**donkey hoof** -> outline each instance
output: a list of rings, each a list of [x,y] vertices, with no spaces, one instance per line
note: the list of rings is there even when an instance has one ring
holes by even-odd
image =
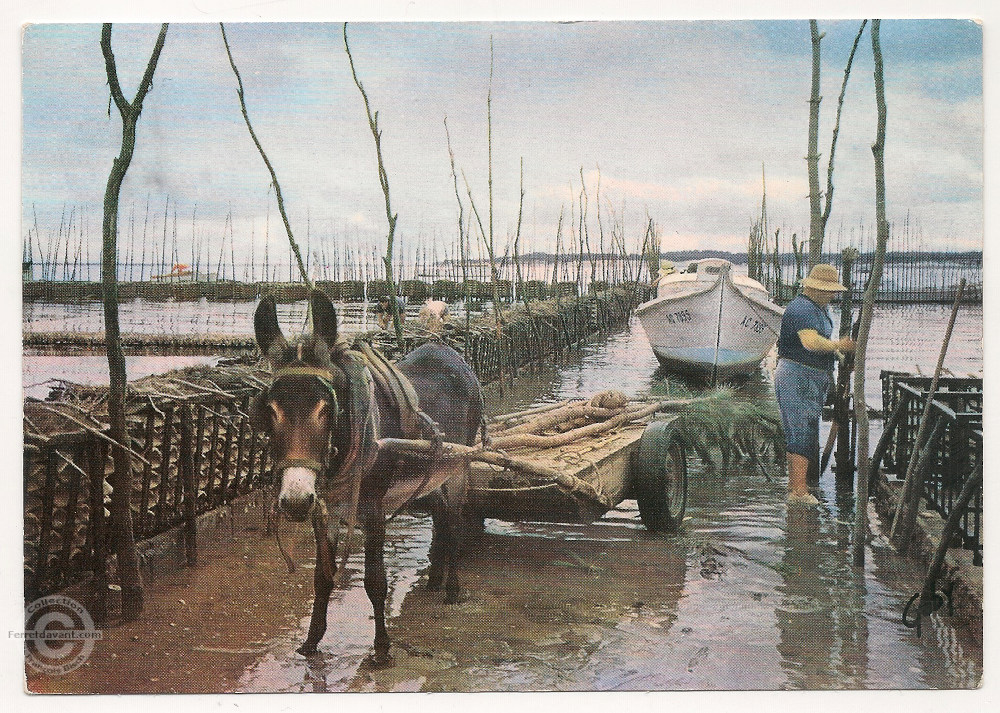
[[[456,590],[449,590],[446,594],[444,601],[445,605],[452,605],[466,602],[469,598],[468,593],[461,589]]]
[[[365,659],[363,665],[368,670],[377,670],[389,668],[394,666],[395,661],[391,654],[386,650],[381,652],[376,650],[369,654]]]
[[[307,642],[305,642],[299,647],[296,650],[297,653],[304,656],[310,656],[315,655],[318,651],[317,645],[314,643]]]

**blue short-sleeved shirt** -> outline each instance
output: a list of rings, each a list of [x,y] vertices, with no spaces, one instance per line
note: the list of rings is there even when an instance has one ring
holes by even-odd
[[[778,358],[783,358],[826,371],[832,371],[835,361],[835,354],[826,352],[813,352],[804,348],[798,335],[799,330],[812,329],[822,336],[830,339],[834,327],[827,311],[805,296],[800,294],[787,305],[782,320],[778,346]]]

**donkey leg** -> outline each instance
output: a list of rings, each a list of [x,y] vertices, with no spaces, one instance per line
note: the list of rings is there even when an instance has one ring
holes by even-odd
[[[392,665],[392,658],[389,653],[390,641],[387,632],[385,618],[385,601],[387,597],[387,581],[384,563],[385,522],[381,512],[381,508],[377,507],[366,519],[365,530],[366,534],[365,553],[365,574],[364,581],[365,589],[373,607],[375,626],[374,652],[370,659],[370,663],[378,668]]]
[[[456,472],[443,489],[445,504],[445,519],[444,528],[448,570],[445,585],[445,604],[458,604],[461,590],[458,575],[458,570],[464,526],[464,507],[467,493],[468,473],[468,465],[456,467]]]
[[[432,538],[429,553],[430,568],[428,573],[427,590],[432,591],[440,591],[444,578],[444,571],[446,544],[445,528],[447,519],[446,506],[443,498],[440,493],[436,492],[428,496],[432,519]]]
[[[318,644],[325,633],[327,626],[327,613],[330,597],[334,583],[334,574],[336,569],[335,552],[328,538],[325,518],[314,517],[313,525],[317,548],[314,578],[314,601],[310,625],[306,640],[296,651],[307,656],[316,653]]]
[[[447,576],[445,584],[445,604],[458,604],[461,589],[458,577],[458,566],[460,542],[459,532],[460,526],[460,517],[458,513],[449,512],[446,525],[447,535],[446,543],[447,551]]]

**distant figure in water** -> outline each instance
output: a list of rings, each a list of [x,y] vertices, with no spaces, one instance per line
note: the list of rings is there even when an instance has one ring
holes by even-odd
[[[379,327],[384,330],[387,329],[392,322],[391,297],[385,296],[378,300],[374,309]],[[399,311],[401,323],[405,321],[405,304],[401,296],[396,298]]]
[[[418,322],[420,326],[430,332],[437,334],[442,334],[445,328],[446,323],[450,315],[448,306],[445,302],[438,300],[427,300],[421,308],[418,315]]]

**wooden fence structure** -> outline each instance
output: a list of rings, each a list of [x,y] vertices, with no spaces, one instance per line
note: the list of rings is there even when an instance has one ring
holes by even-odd
[[[931,405],[926,441],[921,447],[927,450],[927,468],[923,478],[923,497],[928,506],[947,519],[964,484],[983,463],[982,378],[940,378]],[[913,454],[920,421],[932,378],[884,370],[881,374],[883,389],[883,410],[886,415],[884,429],[872,459],[872,473],[880,469],[903,479]],[[974,564],[981,566],[983,554],[982,526],[983,512],[983,490],[981,483],[961,514],[959,541],[957,545],[972,552]]]
[[[212,301],[253,301],[266,292],[273,295],[280,302],[292,302],[308,299],[308,286],[301,282],[243,282],[228,280],[196,281],[178,279],[174,280],[121,282],[119,286],[119,298],[124,301],[140,298],[151,301],[194,301],[204,299]],[[471,279],[464,283],[447,280],[402,280],[399,284],[400,295],[412,302],[422,302],[428,299],[438,299],[452,304],[467,298],[478,304],[492,300],[492,287],[489,282]],[[101,282],[64,280],[25,280],[22,285],[23,299],[28,302],[74,303],[101,300]],[[388,283],[384,280],[320,281],[314,284],[334,301],[360,302],[364,300],[375,301],[388,295]],[[557,296],[579,296],[580,290],[577,281],[563,281],[553,285],[536,279],[518,283],[516,292],[518,299],[539,300]],[[511,280],[499,280],[499,290],[506,300],[513,294]],[[609,285],[596,282],[590,286],[590,293],[602,291]]]
[[[112,491],[113,464],[104,428],[69,430],[45,434],[26,430],[24,452],[24,544],[25,596],[28,601],[92,576],[99,594],[105,589],[115,534],[109,520],[111,498],[130,496],[136,540],[144,540],[176,527],[183,528],[188,561],[193,563],[197,554],[196,518],[264,485],[270,473],[265,436],[254,429],[246,409],[256,388],[248,383],[225,394],[212,394],[195,388],[191,394],[151,398],[134,395],[129,406],[130,448],[142,458],[134,458],[130,493]],[[61,422],[71,425],[82,417],[73,409],[29,402],[25,404],[25,418],[34,423],[46,417],[52,428],[60,420],[53,410],[68,414]]]

